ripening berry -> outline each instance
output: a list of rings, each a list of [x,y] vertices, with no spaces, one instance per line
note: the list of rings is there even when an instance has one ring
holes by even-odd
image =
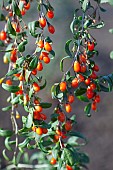
[[[77,88],[79,84],[78,79],[79,78],[74,78],[71,83],[71,85],[73,88]]]
[[[60,91],[64,92],[66,90],[67,84],[65,81],[63,82],[61,82],[60,85]]]
[[[9,62],[8,57],[6,56],[3,57],[3,62],[4,64],[8,64]]]
[[[36,127],[34,126],[32,126],[32,131],[36,132]]]
[[[48,10],[47,15],[48,18],[51,19],[54,17],[54,12],[52,10]]]
[[[40,87],[35,81],[33,84],[33,88],[35,92],[36,92],[40,91]]]
[[[43,48],[44,46],[43,40],[39,40],[37,44],[39,46],[37,47]]]
[[[95,47],[94,42],[88,42],[88,46],[87,46],[89,51],[93,51]]]
[[[41,127],[37,127],[39,128],[36,128],[36,132],[38,135],[42,135],[43,133],[43,129]]]
[[[25,80],[24,76],[22,75],[20,75],[18,79],[20,80],[18,81],[22,81]]]
[[[57,161],[56,160],[54,157],[52,158],[51,159],[50,164],[55,165]]]
[[[38,62],[37,69],[38,71],[42,71],[43,70],[43,66],[41,62]]]
[[[30,8],[30,3],[28,2],[25,6],[24,4],[24,8],[27,10],[31,9]]]
[[[91,105],[92,110],[96,111],[95,110],[97,109],[96,102],[93,102]]]
[[[12,85],[12,81],[9,79],[7,80],[6,81],[7,86],[8,85]]]
[[[73,170],[73,168],[71,166],[67,165],[66,166],[66,170]]]
[[[60,136],[58,135],[54,135],[54,141],[55,143],[59,141]]]
[[[0,34],[0,40],[4,41],[4,39],[5,41],[7,37],[7,33],[5,31],[1,31]]]
[[[52,51],[52,47],[47,41],[44,45],[45,50],[49,52]]]
[[[67,121],[64,126],[66,131],[70,131],[72,129],[72,125],[70,121]]]
[[[97,95],[96,94],[94,102],[95,101],[97,103],[101,102],[100,101],[100,97],[101,96]]]
[[[74,71],[76,72],[80,72],[81,68],[80,63],[77,61],[75,61],[74,64]]]
[[[55,32],[55,30],[54,26],[50,25],[48,27],[48,31],[52,34],[56,33]]]
[[[40,105],[36,105],[35,107],[36,111],[40,113],[40,111],[41,113],[43,109]]]
[[[70,104],[68,103],[66,104],[65,105],[65,109],[67,113],[70,113],[72,110],[72,108]]]
[[[73,95],[69,95],[68,97],[68,101],[69,103],[73,103],[75,99]]]
[[[61,131],[58,129],[56,129],[56,134],[60,136],[61,136]]]
[[[42,16],[39,20],[40,25],[43,29],[46,25],[46,18]]]
[[[46,64],[50,63],[50,58],[46,56],[44,56],[43,59],[44,63]]]

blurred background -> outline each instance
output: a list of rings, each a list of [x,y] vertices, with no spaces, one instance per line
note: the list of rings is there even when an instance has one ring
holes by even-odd
[[[88,146],[83,147],[83,150],[89,154],[90,158],[89,170],[113,170],[113,146],[112,148],[113,140],[113,93],[101,93],[101,102],[98,108],[98,112],[92,112],[92,117],[86,117],[83,111],[83,103],[76,100],[73,107],[74,107],[73,112],[77,115],[77,119],[78,123],[75,128],[79,131],[83,133],[89,140]],[[56,53],[55,59],[51,61],[51,63],[44,68],[43,75],[48,81],[48,85],[42,94],[40,94],[44,101],[51,102],[52,101],[54,106],[55,102],[51,100],[51,96],[50,91],[51,87],[55,82],[59,82],[63,74],[59,70],[59,64],[61,59],[66,55],[64,51],[64,45],[67,40],[72,38],[71,32],[69,28],[71,22],[73,18],[73,14],[78,5],[75,0],[71,0],[67,1],[63,0],[51,1],[50,1],[55,9],[55,17],[52,23],[56,27],[56,32],[54,35],[50,35],[54,43],[53,47]],[[113,8],[106,4],[102,7],[107,8],[107,12],[100,14],[105,22],[105,27],[100,30],[94,30],[93,35],[96,39],[98,44],[96,48],[99,50],[99,57],[94,59],[100,67],[100,75],[108,74],[113,71],[113,61],[109,58],[109,54],[113,49],[113,36],[108,32],[109,28],[113,28]],[[2,112],[0,109],[0,127],[8,129],[11,125],[10,116],[8,112]],[[30,10],[23,19],[27,22],[38,19],[38,15],[36,9],[36,5],[35,7],[33,2]],[[0,86],[0,108],[7,106],[6,100],[9,94],[4,90]],[[0,53],[0,77],[3,77],[6,73],[9,65],[4,65],[2,59],[3,53]],[[33,53],[35,46],[35,40],[29,37],[29,44],[26,49],[27,53]],[[5,165],[5,161],[3,160],[2,153],[2,149],[4,148],[3,139],[4,138],[0,138],[0,157],[3,165]],[[19,112],[21,116],[24,111],[20,108]],[[47,109],[46,113],[49,114],[51,113],[51,109]],[[0,23],[0,31],[3,27],[4,23]],[[45,32],[45,35],[48,35],[48,32]],[[67,63],[64,64],[68,65]]]

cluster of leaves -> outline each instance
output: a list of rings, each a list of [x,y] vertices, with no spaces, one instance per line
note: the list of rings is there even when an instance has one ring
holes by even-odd
[[[43,112],[43,110],[52,106],[52,104],[47,102],[43,102],[39,95],[46,86],[47,83],[42,76],[38,76],[38,72],[43,70],[44,64],[48,64],[55,55],[55,53],[52,48],[52,41],[49,36],[45,37],[44,31],[47,26],[49,33],[54,34],[55,30],[54,26],[49,22],[54,16],[54,10],[48,0],[43,0],[37,1],[38,11],[38,15],[39,17],[37,21],[33,21],[26,25],[23,19],[23,17],[30,8],[31,1],[27,0],[22,0],[18,1],[10,0],[2,4],[2,8],[5,12],[0,14],[0,21],[5,21],[5,27],[0,33],[0,40],[1,52],[5,52],[3,59],[4,63],[9,65],[8,72],[4,77],[0,79],[3,88],[11,93],[7,100],[10,105],[2,109],[4,111],[11,111],[11,118],[13,130],[6,130],[0,129],[0,136],[5,137],[5,146],[8,151],[14,152],[12,159],[8,157],[5,150],[3,150],[3,157],[9,162],[15,164],[15,166],[19,167],[19,162],[22,155],[26,156],[25,151],[27,149],[37,149],[44,153],[43,162],[47,164],[47,168],[72,170],[74,169],[79,170],[87,167],[86,164],[89,163],[89,158],[86,153],[81,152],[80,147],[86,144],[87,142],[86,138],[79,132],[72,130],[73,125],[77,123],[75,115],[70,116],[69,112],[72,112],[72,108],[71,104],[74,102],[75,98],[88,103],[85,107],[84,110],[87,116],[91,115],[91,109],[95,111],[97,110],[97,105],[100,101],[100,97],[98,93],[102,91],[107,92],[112,91],[113,81],[113,74],[106,76],[96,76],[99,69],[93,58],[99,55],[96,49],[95,51],[96,41],[90,33],[90,29],[99,29],[103,27],[104,23],[98,15],[99,11],[106,12],[100,5],[100,1],[96,1],[98,8],[92,5],[90,1],[86,0],[80,0],[81,9],[76,9],[75,11],[73,20],[70,26],[73,35],[73,39],[66,41],[65,50],[67,54],[60,62],[60,70],[64,73],[61,82],[54,84],[51,89],[52,98],[57,100],[57,105],[54,109],[51,115],[51,122],[46,122],[47,116]],[[28,29],[30,35],[36,39],[36,48],[33,54],[25,54],[28,41],[26,29]],[[64,71],[64,59],[71,59],[72,62],[70,68],[66,71]],[[20,116],[18,110],[18,105],[22,105],[28,115],[25,115]],[[19,129],[17,120],[21,117],[23,126]],[[38,164],[43,164],[35,154],[30,163],[35,159],[38,159]],[[89,14],[89,10],[91,10],[91,14]],[[79,11],[83,15],[79,15]],[[24,159],[27,160],[28,156]],[[51,165],[55,165],[52,168]]]

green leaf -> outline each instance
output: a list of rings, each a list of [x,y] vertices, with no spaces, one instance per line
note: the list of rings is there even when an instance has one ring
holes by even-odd
[[[46,87],[47,83],[46,79],[44,83],[41,87],[40,85],[40,90],[44,89]]]
[[[23,148],[25,148],[30,141],[31,139],[30,138],[26,138],[23,142],[18,145],[18,147]]]
[[[43,146],[43,142],[39,141],[41,142],[38,142],[38,145],[41,151],[43,151],[45,153],[49,153],[49,151]]]
[[[5,142],[4,143],[6,148],[10,151],[12,151],[12,149],[10,145],[9,146],[9,141],[10,137],[6,137]]]
[[[110,58],[113,59],[113,51],[111,51],[110,54]]]
[[[5,152],[6,152],[5,148],[2,153],[4,158],[8,161],[10,160],[7,156]]]
[[[16,104],[20,103],[19,102],[19,96],[17,96],[14,98],[13,99],[11,102],[13,105]]]
[[[6,18],[5,17],[1,12],[0,14],[0,21],[5,21]]]
[[[36,38],[38,35],[35,31],[36,31],[36,27],[39,27],[39,22],[37,21],[32,21],[34,22],[29,22],[28,25],[29,31],[32,36]]]
[[[38,63],[38,57],[36,56],[34,56],[29,65],[30,69],[32,70],[36,68]]]
[[[19,53],[20,52],[24,52],[25,50],[25,46],[28,42],[28,40],[25,40],[21,42],[18,46]]]
[[[5,75],[8,76],[12,76],[12,75],[20,72],[22,70],[20,68],[16,68],[16,69],[11,70]]]
[[[83,165],[84,162],[86,164],[90,162],[88,155],[84,153],[79,153],[80,161]]]
[[[75,136],[82,139],[87,143],[87,140],[85,136],[79,132],[72,132],[72,131],[68,133],[67,136]]]
[[[107,83],[108,88],[109,92],[111,92],[113,87],[113,83],[110,77],[108,76],[102,76],[100,79],[101,82],[105,81],[103,82]],[[102,87],[102,86],[101,85],[101,87]],[[101,88],[101,90],[102,90],[102,89]]]
[[[33,115],[29,113],[29,114],[26,121],[25,127],[27,128],[31,128],[33,121]]]
[[[82,8],[85,12],[87,9],[89,1],[88,0],[84,0],[82,6]]]
[[[4,47],[4,43],[0,40],[0,46],[3,47]]]
[[[40,103],[40,106],[43,108],[50,108],[52,105],[52,103]]]
[[[12,0],[12,9],[15,14],[16,15],[21,18],[22,17],[21,12],[15,0]]]
[[[70,58],[72,57],[69,56],[67,56],[63,58],[62,59],[60,62],[60,69],[63,73],[64,72],[63,69],[63,63],[65,59]]]
[[[31,72],[32,71],[26,70],[25,73],[25,78],[26,82],[28,82]]]
[[[105,24],[104,25],[104,21],[101,21],[100,23],[93,25],[92,25],[88,28],[93,28],[91,29],[95,28],[93,29],[99,29],[103,28]]]
[[[86,107],[85,105],[84,111],[87,116],[90,116],[91,104],[90,102]]]
[[[65,45],[65,50],[67,54],[71,57],[72,57],[72,55],[69,48],[70,44],[72,41],[73,40],[68,40]]]
[[[12,26],[12,25],[9,19],[8,18],[7,24],[7,28],[9,33],[15,36],[16,36],[16,33],[13,27]]]
[[[67,161],[69,165],[73,166],[75,162],[75,161],[73,153],[70,149],[66,148],[64,148],[62,153],[61,157],[66,163]]]
[[[85,89],[87,88],[83,88],[79,87],[81,88],[76,88],[78,89],[74,91],[75,96],[80,96],[84,94],[84,92],[85,94],[87,90]]]
[[[13,135],[13,132],[9,130],[6,130],[0,129],[0,136],[4,137],[8,137]]]
[[[23,62],[25,61],[26,57],[21,57],[17,59],[16,62],[16,63],[19,67],[22,66]]]
[[[13,106],[8,106],[4,108],[2,108],[2,111],[7,111],[11,109],[12,107]]]
[[[4,83],[2,83],[3,90],[4,89],[7,91],[14,93],[20,90],[20,88],[18,86],[14,85],[8,85]]]
[[[77,96],[78,99],[84,102],[89,102],[89,100],[86,96],[80,95],[82,96]]]

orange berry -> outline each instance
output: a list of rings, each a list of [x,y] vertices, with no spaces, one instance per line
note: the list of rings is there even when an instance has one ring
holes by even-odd
[[[48,27],[48,31],[52,34],[56,33],[55,32],[55,30],[54,26],[50,25]]]
[[[33,113],[33,118],[37,120],[40,120],[41,119],[40,114],[36,109]]]
[[[38,135],[42,135],[43,133],[43,129],[41,127],[37,127],[39,128],[36,128],[36,132]]]
[[[38,74],[37,73],[37,69],[34,69],[34,71],[33,69],[31,73],[34,75]]]
[[[60,91],[64,92],[65,91],[67,87],[67,83],[64,81],[65,82],[61,82],[60,85]]]
[[[21,81],[25,80],[24,76],[22,75],[19,76],[19,81]]]
[[[95,47],[94,42],[88,42],[88,49],[89,51],[93,51]]]
[[[21,12],[21,15],[24,16],[26,14],[26,10],[23,8]]]
[[[32,126],[32,131],[36,132],[36,127],[34,126]]]
[[[47,116],[45,114],[41,113],[40,112],[40,116],[42,120],[46,120],[47,118]]]
[[[6,84],[8,85],[12,85],[12,81],[8,79],[7,81],[6,79]]]
[[[4,41],[4,39],[5,41],[7,37],[7,33],[5,31],[1,31],[0,34],[0,40]]]
[[[58,128],[56,131],[57,136],[58,135],[61,136],[61,132]]]
[[[36,105],[35,107],[36,111],[40,113],[40,111],[41,113],[43,109],[40,105]]]
[[[74,78],[71,83],[71,85],[73,88],[77,88],[79,84],[78,79],[79,78]]]
[[[37,69],[38,71],[42,71],[43,70],[43,66],[41,62],[38,62]]]
[[[52,51],[52,45],[51,47],[50,43],[46,42],[44,45],[45,50],[49,52]]]
[[[61,112],[59,112],[58,120],[61,122],[64,122],[65,120],[65,114]]]
[[[12,54],[11,53],[10,60],[15,63],[17,59],[17,56]]]
[[[90,74],[90,78],[95,79],[97,78],[97,76],[95,72],[93,71],[91,75]]]
[[[90,89],[93,90],[97,89],[96,88],[96,84],[95,83],[91,83],[90,85]]]
[[[87,89],[86,95],[88,99],[92,99],[93,98],[95,94],[91,89]]]
[[[46,25],[46,18],[45,17],[41,17],[39,20],[40,25],[43,29]]]
[[[36,99],[34,99],[34,104],[39,104],[40,102]]]
[[[85,73],[87,69],[85,65],[82,65],[81,68],[80,72],[84,73],[84,71]]]
[[[66,131],[70,131],[72,129],[72,125],[70,121],[67,121],[64,126]]]
[[[47,15],[48,18],[51,19],[54,17],[54,12],[52,10],[48,10]]]
[[[77,61],[75,61],[74,64],[74,71],[76,72],[80,72],[81,68],[80,63]]]
[[[30,8],[30,3],[28,2],[25,6],[24,4],[24,8],[27,10],[31,9]]]
[[[36,44],[41,48],[45,47],[44,46],[43,40],[38,40],[40,41]]]
[[[96,94],[94,102],[95,101],[97,103],[101,102],[100,101],[100,97],[101,96],[97,95]]]
[[[73,168],[71,166],[67,165],[66,166],[66,170],[73,170]]]
[[[46,64],[50,63],[50,58],[46,56],[44,56],[43,59],[44,63]]]
[[[85,80],[85,84],[88,86],[89,85],[91,81],[90,82],[90,78],[88,78]]]
[[[51,163],[53,165],[55,165],[57,161],[56,160],[55,158],[51,158],[50,164]]]
[[[72,108],[70,104],[68,103],[66,104],[65,105],[65,109],[67,113],[70,113],[72,110]]]
[[[98,72],[99,70],[99,66],[95,64],[93,68],[94,71]]]
[[[69,95],[68,97],[68,101],[69,103],[73,103],[75,99],[73,95]]]
[[[91,106],[92,110],[96,111],[95,110],[97,109],[96,102],[93,102]]]
[[[85,79],[83,75],[79,74],[78,75],[79,82],[84,82]]]
[[[82,53],[79,57],[79,62],[82,63],[86,63],[86,58]]]
[[[35,92],[39,92],[40,91],[40,87],[35,81],[33,84],[33,88]]]
[[[58,142],[60,137],[59,135],[54,135],[54,142]]]

